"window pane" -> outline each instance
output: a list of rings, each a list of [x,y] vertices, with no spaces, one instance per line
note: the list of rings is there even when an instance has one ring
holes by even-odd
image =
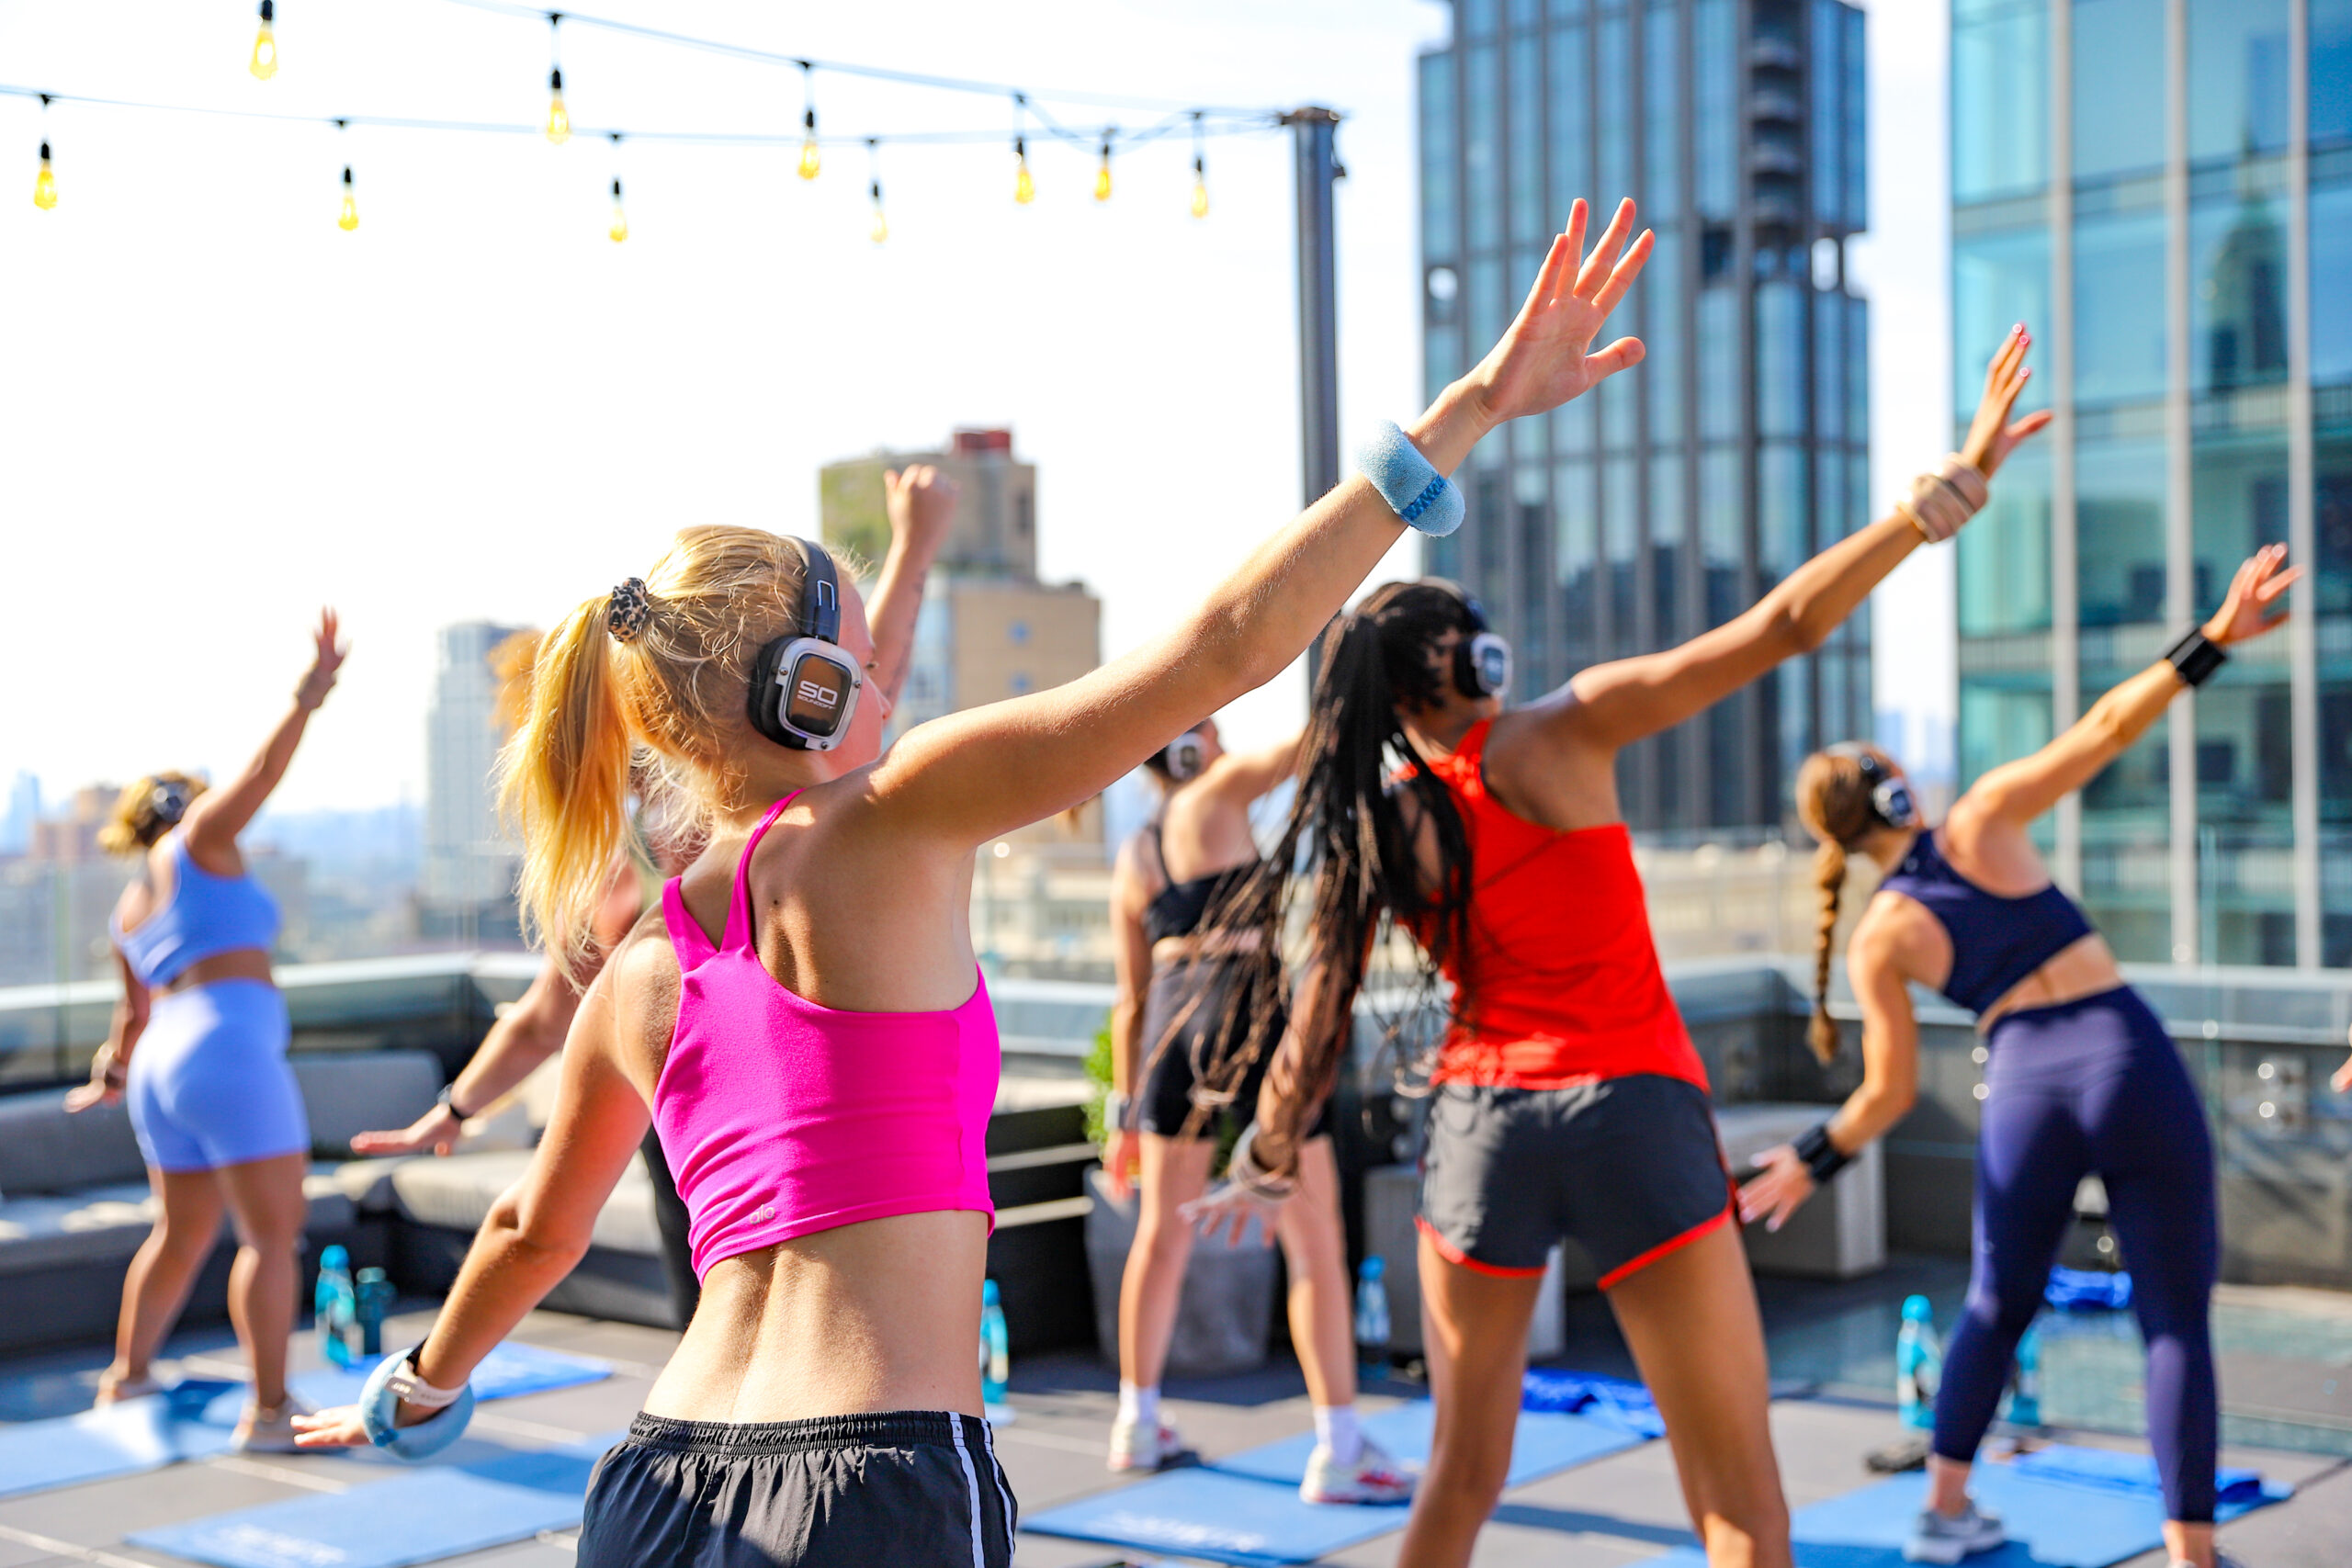
[[[2046,231],[2035,230],[1958,237],[1953,252],[1954,410],[1957,419],[1970,418],[1981,394],[1986,367],[2015,322],[2023,321],[2045,335],[2051,328],[2049,239]],[[2049,406],[2046,370],[2029,382],[2018,406],[2020,412]]]
[[[2288,536],[2288,453],[2283,434],[2273,432],[2201,437],[2192,451],[2193,550],[2192,613],[2201,618],[2217,607],[2239,565],[2262,545],[2286,542]]]
[[[2352,615],[2352,432],[2339,426],[2320,432],[2315,444],[2315,557],[2312,593],[2323,616]],[[2323,664],[2334,660],[2343,667],[2337,675],[2322,669],[2322,684],[2332,679],[2352,681],[2352,640],[2323,622],[2321,640]],[[2352,771],[2352,755],[2346,756],[2344,766]]]
[[[1542,154],[1544,108],[1543,37],[1533,33],[1513,37],[1510,48],[1510,237],[1516,243],[1542,240],[1552,231],[1544,210]]]
[[[2287,371],[2285,206],[2251,194],[2244,201],[2201,205],[2191,213],[2191,386],[2199,393],[2286,380]]]
[[[1722,624],[1740,613],[1741,562],[1744,553],[1743,503],[1745,497],[1741,455],[1736,447],[1711,447],[1704,453],[1701,467],[1700,539],[1705,581],[1704,622],[1710,626]]]
[[[1559,463],[1555,471],[1554,567],[1556,581],[1564,595],[1564,623],[1572,664],[1589,661],[1598,644],[1596,582],[1599,566],[1598,536],[1599,509],[1595,494],[1595,470],[1589,462]]]
[[[1869,131],[1867,80],[1866,15],[1859,9],[1842,7],[1846,38],[1845,136],[1845,226],[1859,231],[1868,226],[1868,163]]]
[[[2316,386],[2352,381],[2352,289],[2341,286],[2341,280],[2352,277],[2352,185],[2313,186],[2309,196],[2311,274],[2315,285],[2311,291],[2312,378]],[[2320,280],[2335,280],[2335,286],[2323,286]]]
[[[1469,246],[1474,252],[1496,249],[1501,243],[1502,196],[1499,116],[1502,106],[1497,51],[1488,44],[1470,48],[1464,58],[1464,157]]]
[[[2036,751],[2052,738],[2051,702],[2046,683],[2037,690],[2031,681],[1997,682],[1962,675],[1960,691],[1960,785],[1963,789],[1990,769]]]
[[[1496,0],[1459,0],[1456,10],[1457,21],[1463,37],[1469,39],[1483,39],[1491,37],[1495,33],[1497,19]]]
[[[2288,143],[2290,0],[2188,0],[2188,153],[2192,160],[2233,158],[2245,152],[2283,151]]]
[[[1610,378],[1598,388],[1601,435],[1604,447],[1612,452],[1629,449],[1636,444],[1640,392],[1637,376],[1623,375]],[[1629,324],[1612,322],[1612,330],[1633,332]]]
[[[2169,716],[2160,716],[2143,737],[2094,777],[2082,790],[2082,898],[2087,913],[2120,957],[2135,962],[2170,962],[2172,955],[2170,866]],[[2085,670],[2079,702],[2085,710],[2109,688],[2138,671],[2103,665]]]
[[[2317,146],[2352,141],[2352,0],[2309,0],[2309,130],[2312,142]]]
[[[1739,68],[1736,49],[1736,21],[1731,0],[1698,0],[1693,17],[1696,207],[1705,217],[1730,218],[1736,211],[1739,163],[1738,95]]]
[[[1698,345],[1701,434],[1704,439],[1736,439],[1739,434],[1741,388],[1739,372],[1738,294],[1729,288],[1702,289],[1698,301]]]
[[[1592,183],[1590,119],[1592,90],[1588,31],[1581,24],[1555,30],[1550,39],[1550,220],[1565,229],[1572,202],[1579,197],[1597,203]]]
[[[1811,554],[1807,520],[1806,466],[1804,449],[1792,444],[1773,443],[1762,446],[1758,457],[1758,586],[1767,588],[1795,569]]]
[[[2083,404],[2161,400],[2166,388],[2165,219],[2160,211],[2089,218],[2076,222],[2075,297],[2075,394]],[[1959,408],[1973,408],[1973,395]]]
[[[1541,27],[1542,21],[1543,0],[1510,0],[1509,10],[1510,23],[1514,32]]]
[[[1649,396],[1649,430],[1652,442],[1679,441],[1689,411],[1682,381],[1684,357],[1681,332],[1685,317],[1683,254],[1680,232],[1672,227],[1656,229],[1654,251],[1636,287],[1647,294],[1643,311],[1645,356],[1638,373]]]
[[[1645,201],[1649,210],[1662,217],[1679,211],[1683,204],[1680,174],[1682,128],[1687,108],[1680,91],[1681,61],[1679,7],[1669,0],[1649,6],[1643,44],[1645,144],[1644,148]]]
[[[2158,168],[2165,157],[2165,0],[2075,0],[2073,11],[2073,100],[2074,174],[2078,179]]]
[[[1419,62],[1420,163],[1423,258],[1426,265],[1448,264],[1457,258],[1459,210],[1455,168],[1456,144],[1453,55],[1442,53],[1423,56]]]
[[[1846,377],[1848,393],[1847,429],[1857,445],[1866,441],[1870,428],[1869,333],[1869,301],[1858,297],[1848,297],[1844,302],[1848,319],[1847,346],[1849,360]]]
[[[1755,292],[1757,421],[1760,435],[1802,435],[1806,419],[1803,297],[1797,283],[1779,281],[1758,285]]]
[[[1660,647],[1686,637],[1681,616],[1681,576],[1688,535],[1688,504],[1684,491],[1684,461],[1678,453],[1652,457],[1649,525],[1654,606],[1653,637]]]
[[[2049,23],[2043,0],[2027,0],[2023,3],[1985,6],[1974,20],[1955,20],[1953,32],[1951,121],[1953,200],[1963,203],[2035,190],[2046,184],[2049,174]]]
[[[1614,649],[1623,652],[1634,648],[1635,570],[1640,534],[1639,523],[1641,472],[1636,459],[1614,457],[1606,461],[1602,517],[1602,546]]]
[[[1586,14],[1587,6],[1586,0],[1549,0],[1548,8],[1550,18],[1555,22],[1571,19],[1579,19]]]
[[[1520,550],[1515,592],[1509,593],[1510,636],[1517,646],[1516,694],[1524,699],[1539,694],[1552,682],[1553,655],[1550,639],[1549,611],[1553,577],[1553,528],[1544,466],[1530,464],[1514,468],[1512,487]]]
[[[1958,623],[1962,637],[2043,630],[2051,626],[2051,474],[2048,445],[2042,442],[2023,447],[2004,465],[1986,508],[1962,533],[1957,542]]]
[[[1839,296],[1824,293],[1814,297],[1814,393],[1815,434],[1827,443],[1843,441],[1846,401],[1844,374],[1848,362],[1843,337],[1848,320]]]
[[[2076,460],[2076,523],[2079,623],[2086,628],[2164,620],[2165,579],[2165,456],[2163,442],[2078,442]]]
[[[1597,103],[1598,122],[1609,131],[1600,138],[1598,182],[1592,197],[1602,216],[1612,210],[1622,197],[1634,194],[1630,161],[1631,138],[1623,132],[1629,119],[1629,69],[1628,24],[1620,15],[1605,17],[1599,24],[1599,59],[1593,83]]]
[[[1842,63],[1844,31],[1837,15],[1845,8],[1835,0],[1813,0],[1809,72],[1812,101],[1810,114],[1812,191],[1815,216],[1824,226],[1836,226],[1843,206],[1843,160],[1840,149],[1846,128],[1842,96],[1846,74]]]
[[[1551,417],[1553,428],[1552,443],[1554,453],[1564,456],[1590,454],[1596,447],[1595,430],[1598,403],[1595,397],[1586,394],[1553,411]]]

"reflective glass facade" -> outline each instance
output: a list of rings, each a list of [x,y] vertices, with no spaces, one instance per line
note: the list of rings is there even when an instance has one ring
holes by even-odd
[[[1482,447],[1462,480],[1472,515],[1463,532],[1427,548],[1429,570],[1462,580],[1516,647],[1521,696],[1553,690],[1587,664],[1672,645],[1735,615],[1810,554],[1867,522],[1867,311],[1845,288],[1844,243],[1867,225],[1863,14],[1837,0],[1456,0],[1454,42],[1419,62],[1426,377],[1432,394],[1486,351],[1515,310],[1576,197],[1590,198],[1603,220],[1620,195],[1634,196],[1657,244],[1647,269],[1610,325],[1645,340],[1646,362],[1543,422],[1524,422]],[[1695,829],[1780,824],[1797,761],[1817,743],[1871,732],[1868,613],[1843,626],[1827,648],[1731,698],[1704,718],[1633,750],[1621,774],[1624,811],[1637,829]]]
[[[2061,412],[2042,448],[2001,479],[1993,508],[1961,538],[1958,559],[1962,783],[2040,743],[2211,611],[2237,565],[2258,545],[2281,540],[2313,574],[2289,630],[2246,649],[2046,825],[2057,868],[2127,960],[2283,964],[2352,964],[2352,0],[1952,0],[1954,406],[1965,419],[1985,356],[2012,321],[2032,321],[2041,342],[2033,396]]]

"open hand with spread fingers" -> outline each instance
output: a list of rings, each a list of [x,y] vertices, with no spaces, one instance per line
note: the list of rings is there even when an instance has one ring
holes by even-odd
[[[1545,412],[1576,398],[1611,374],[1639,363],[1645,351],[1637,338],[1622,337],[1596,353],[1590,348],[1606,320],[1639,274],[1652,251],[1653,236],[1647,230],[1634,236],[1635,207],[1630,199],[1623,201],[1589,258],[1583,252],[1589,209],[1580,198],[1573,203],[1566,231],[1555,237],[1532,288],[1509,330],[1469,377],[1482,408],[1493,423]]]
[[[2281,570],[2288,552],[2285,545],[2264,546],[2238,568],[2222,606],[2201,629],[2209,640],[2225,647],[2263,636],[2284,623],[2290,614],[2283,608],[2271,612],[2302,573],[2301,566]]]
[[[2012,422],[2011,414],[2032,373],[2025,359],[2033,340],[2025,324],[2015,325],[1987,366],[1984,393],[1960,456],[1989,480],[2018,446],[2047,426],[2055,415],[2046,409]]]

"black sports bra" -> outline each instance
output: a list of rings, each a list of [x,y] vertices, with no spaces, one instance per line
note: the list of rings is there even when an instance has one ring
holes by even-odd
[[[1142,916],[1148,939],[1155,943],[1166,938],[1190,935],[1197,930],[1213,901],[1231,885],[1237,885],[1257,869],[1257,862],[1245,863],[1205,875],[1177,883],[1168,874],[1159,821],[1154,819],[1145,829],[1163,882],[1163,888],[1149,901]]]

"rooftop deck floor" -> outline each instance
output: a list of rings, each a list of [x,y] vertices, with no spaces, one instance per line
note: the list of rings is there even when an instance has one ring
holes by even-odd
[[[2223,1459],[2298,1487],[2294,1499],[2222,1527],[2222,1545],[2249,1568],[2345,1568],[2352,1560],[2352,1297],[2226,1288],[2222,1300],[2224,1376],[2233,1440],[2241,1425],[2291,1446],[2228,1441]],[[1946,1314],[1961,1275],[1949,1262],[1900,1262],[1886,1275],[1844,1287],[1764,1282],[1776,1371],[1806,1379],[1774,1404],[1775,1435],[1789,1502],[1798,1508],[1865,1484],[1861,1456],[1898,1435],[1888,1403],[1894,1303],[1909,1289],[1926,1290]],[[123,1478],[0,1500],[0,1568],[177,1564],[181,1561],[124,1543],[140,1529],[386,1478],[389,1461],[365,1455],[215,1458]],[[1479,1565],[1611,1565],[1640,1562],[1690,1540],[1668,1447],[1655,1442],[1511,1490],[1480,1540]],[[1030,1357],[1016,1366],[1012,1401],[1021,1416],[1001,1431],[1000,1451],[1026,1514],[1123,1483],[1102,1468],[1116,1381],[1088,1354]],[[676,1339],[670,1332],[556,1314],[534,1314],[515,1337],[527,1343],[609,1359],[615,1374],[606,1382],[502,1401],[479,1412],[472,1433],[488,1443],[539,1449],[625,1426]],[[1283,1358],[1255,1375],[1170,1385],[1170,1406],[1204,1453],[1225,1454],[1308,1429],[1311,1414],[1295,1364]],[[0,1362],[0,1420],[20,1422],[85,1407],[105,1350],[94,1347]],[[2135,1409],[2136,1371],[2103,1348],[2071,1395],[2101,1431],[2069,1431],[2070,1440],[2135,1447],[2116,1415]],[[1566,1364],[1598,1371],[1624,1371],[1623,1350],[1598,1302],[1572,1310]],[[192,1330],[175,1339],[170,1352],[185,1375],[233,1376],[239,1358],[224,1326]],[[1114,1550],[1024,1533],[1018,1545],[1021,1568],[1091,1568],[1122,1561]],[[571,1568],[571,1540],[558,1533],[446,1562]],[[1370,1568],[1395,1562],[1398,1539],[1394,1532],[1324,1560]],[[2260,1371],[2253,1416],[2228,1393],[2234,1366]],[[397,1318],[388,1341],[413,1339],[430,1319],[424,1309]],[[1419,1393],[1400,1382],[1366,1394],[1369,1406]],[[2239,1329],[2260,1339],[2265,1350],[2231,1350]],[[2161,1552],[2131,1559],[2128,1568],[2164,1568]],[[314,1354],[307,1335],[298,1341],[298,1362]]]

